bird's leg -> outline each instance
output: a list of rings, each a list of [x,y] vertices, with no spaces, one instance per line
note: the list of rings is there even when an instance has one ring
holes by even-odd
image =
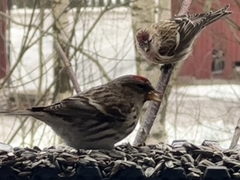
[[[163,95],[167,86],[171,75],[175,65],[175,63],[171,63],[173,64],[164,64],[164,65],[160,67],[161,73],[161,78],[160,83],[158,89],[159,87],[160,93],[161,91]]]
[[[176,64],[165,64],[161,66],[160,69],[163,73],[167,73],[169,69],[173,68],[175,65]]]

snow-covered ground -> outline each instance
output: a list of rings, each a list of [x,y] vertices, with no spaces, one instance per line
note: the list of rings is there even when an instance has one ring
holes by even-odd
[[[218,140],[223,147],[228,147],[237,121],[240,114],[239,111],[240,86],[235,84],[208,85],[188,86],[173,89],[169,98],[166,119],[166,127],[169,143],[176,139],[184,139],[199,144],[206,139]],[[73,60],[79,81],[83,90],[107,81],[100,69],[102,67],[110,78],[114,78],[126,74],[136,74],[134,49],[130,12],[127,8],[110,12],[103,16],[85,42],[83,48],[92,57],[97,61],[90,60],[88,56],[83,56],[80,52]],[[23,92],[27,92],[31,91],[36,93],[38,89],[39,77],[39,59],[38,54],[39,46],[37,42],[25,52],[20,63],[12,75],[13,86],[11,90]],[[11,142],[11,146],[20,146],[24,136],[29,130],[33,126],[33,121],[29,120],[23,124],[24,118],[20,120],[13,117],[0,117],[1,125],[1,130],[0,141],[6,142],[10,141],[14,131],[19,127],[23,125],[17,136]],[[14,65],[23,49],[23,41],[27,38],[29,42],[34,42],[39,36],[39,31],[35,32],[34,27],[26,38],[26,28],[12,23],[11,30],[11,64]],[[52,60],[53,44],[51,36],[47,35],[43,37],[43,46],[44,71],[42,91],[49,87],[53,80]],[[26,146],[31,142],[42,147],[47,146],[53,143],[53,133],[50,128],[43,125],[38,122],[34,122],[40,124],[36,126],[34,138],[30,135],[26,136],[24,141]],[[82,15],[76,29],[76,38],[73,43],[78,44],[91,26],[97,18],[99,11],[89,12]],[[27,24],[30,20],[28,16],[23,15],[25,11],[13,10],[12,17],[15,21]],[[52,20],[49,16],[44,23],[44,30],[51,24]],[[38,12],[34,17],[34,21],[37,26],[38,23]],[[136,132],[136,131],[126,140],[131,142]],[[43,139],[39,138],[43,135]],[[28,38],[33,37],[31,40]]]
[[[225,85],[221,84],[216,84],[214,85],[208,85],[186,86],[178,88],[175,87],[172,91],[170,97],[168,101],[168,105],[166,119],[166,128],[168,136],[168,141],[170,144],[173,140],[180,139],[185,139],[189,141],[194,143],[201,144],[205,139],[212,140],[218,140],[223,147],[227,148],[230,144],[233,133],[238,119],[240,115],[239,111],[240,107],[240,85],[229,84]],[[130,139],[130,142],[136,133],[135,131]],[[157,128],[154,128],[156,132]]]

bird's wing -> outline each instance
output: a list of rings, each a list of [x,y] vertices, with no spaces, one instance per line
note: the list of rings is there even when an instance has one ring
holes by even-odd
[[[179,17],[175,17],[175,18],[171,20],[176,22],[179,26],[178,33],[179,31],[180,39],[179,37],[180,40],[179,44],[187,44],[197,37],[197,36],[202,29],[214,22],[227,15],[232,13],[233,12],[229,11],[228,12],[229,6],[228,4],[227,6],[216,11],[212,12],[212,11],[207,13],[188,15],[184,15]]]
[[[158,49],[158,53],[162,56],[173,56],[178,45],[179,41],[178,25],[174,22],[170,20],[165,20],[167,21],[160,22],[152,25],[151,28],[156,32],[155,37],[156,38],[158,43],[160,43],[160,48]]]
[[[230,7],[230,5],[226,5],[226,6],[222,8],[215,11],[211,11],[206,13],[192,14],[188,14],[180,16],[176,16],[174,17],[181,18],[189,18],[192,22],[197,21],[201,19],[202,18],[207,18],[207,20],[205,24],[204,25],[205,27],[210,24],[216,21],[222,17],[223,17],[232,13],[232,11],[228,11]]]
[[[108,104],[104,104],[96,100],[94,100],[88,97],[80,96],[82,95],[78,95],[68,98],[67,98],[58,103],[43,107],[33,107],[29,110],[33,112],[45,112],[53,115],[65,117],[79,117],[82,119],[103,119],[107,121],[121,121],[125,120],[125,114],[122,113],[120,109],[115,107],[116,106],[108,106]]]
[[[205,23],[206,19],[207,18],[204,18],[200,21],[196,21],[198,22],[194,23],[188,18],[179,18],[181,19],[176,18],[175,20],[174,18],[175,23],[179,24],[178,25],[179,43],[177,44],[187,44],[192,41],[201,30],[204,23]]]
[[[47,114],[61,116],[77,116],[86,117],[90,115],[95,116],[98,112],[95,107],[89,104],[89,99],[82,96],[74,96],[69,98],[68,98],[56,103],[46,106],[34,106],[25,110],[10,111],[0,112],[0,113],[8,115],[22,115],[31,116],[35,117],[37,115],[39,116]]]
[[[152,25],[151,28],[156,34],[158,40],[161,43],[158,51],[161,56],[166,56],[170,57],[173,56],[183,49],[189,46],[195,39],[203,28],[223,17],[233,12],[229,11],[228,12],[229,6],[228,4],[227,6],[223,8],[213,12],[204,13],[200,14],[196,14],[177,16],[169,20],[163,21]]]
[[[75,115],[77,116],[91,113],[93,114],[96,109],[92,106],[89,105],[89,103],[88,98],[86,98],[82,96],[75,96],[68,98],[64,99],[61,101],[48,106],[42,107],[33,107],[29,110],[34,111],[42,111],[47,112],[51,114],[62,115]]]
[[[195,25],[189,18],[184,16],[185,17],[177,17],[173,19],[163,21],[152,25],[151,28],[154,28],[156,31],[156,39],[159,39],[160,43],[161,43],[158,52],[161,56],[166,56],[170,57],[176,55],[174,54],[178,53],[179,45],[184,45],[188,46],[189,43],[196,34],[200,31],[199,26]]]

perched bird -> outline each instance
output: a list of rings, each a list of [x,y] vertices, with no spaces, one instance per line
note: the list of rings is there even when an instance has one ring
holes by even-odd
[[[158,64],[171,64],[178,61],[185,60],[191,53],[193,48],[193,44],[196,39],[202,30],[207,26],[223,17],[232,13],[232,12],[228,10],[230,6],[228,5],[223,8],[213,12],[212,11],[207,13],[177,16],[172,19],[153,24],[149,27],[138,30],[135,37],[136,41],[136,46],[140,54],[147,60],[153,63]]]
[[[113,80],[107,83],[90,89],[72,97],[64,99],[61,101],[48,106],[38,107],[33,107],[29,109],[6,113],[9,115],[22,115],[31,116],[39,120],[44,122],[48,125],[70,146],[77,149],[112,149],[116,143],[123,139],[133,131],[137,124],[140,112],[145,102],[149,100],[160,101],[160,93],[154,89],[149,80],[141,76],[135,75],[126,75]]]

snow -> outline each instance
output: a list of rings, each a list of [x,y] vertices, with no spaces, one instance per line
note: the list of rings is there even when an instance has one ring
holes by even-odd
[[[131,29],[131,22],[130,11],[125,9],[124,14],[121,7],[118,13],[117,10],[108,12],[103,16],[86,40],[82,48],[88,56],[82,54],[78,50],[72,60],[73,67],[76,71],[77,76],[81,84],[83,89],[87,89],[93,86],[99,85],[108,81],[103,75],[108,75],[110,79],[126,74],[136,74],[134,45],[133,42],[133,35]],[[12,76],[13,85],[19,91],[24,91],[28,90],[35,91],[38,85],[40,73],[38,69],[40,64],[38,55],[39,49],[38,39],[41,33],[33,28],[32,27],[28,35],[27,33],[27,29],[22,26],[12,23],[10,31],[11,35],[11,64],[14,65],[17,61],[21,52],[24,52],[21,63],[17,67]],[[49,31],[43,38],[43,45],[44,49],[42,53],[43,57],[44,70],[42,91],[48,88],[54,80],[53,75],[53,44],[53,40],[51,35],[52,31],[52,19],[49,11],[47,9],[45,13],[44,29]],[[88,11],[84,11],[76,27],[75,39],[73,41],[73,45],[77,47],[82,41],[84,36],[96,21],[100,11],[95,8],[91,9],[88,8]],[[12,11],[13,20],[20,23],[28,24],[30,21],[30,14],[31,10],[27,9],[18,9]],[[35,26],[39,26],[39,10],[36,10],[32,20]],[[98,62],[106,72],[100,72],[100,68],[96,62]],[[71,23],[73,20],[73,15],[68,19]],[[35,41],[37,42],[29,48],[27,47]],[[23,46],[25,39],[27,43]],[[73,48],[70,53],[74,53]],[[70,12],[74,14],[74,10]],[[25,11],[28,15],[24,15]],[[25,86],[21,86],[24,84],[28,84]],[[71,27],[69,29],[70,32]]]
[[[235,84],[218,84],[214,85],[208,85],[186,86],[178,88],[174,87],[169,98],[166,119],[166,129],[168,137],[167,142],[170,143],[174,140],[184,139],[197,144],[201,144],[205,140],[215,140],[219,141],[222,147],[227,148],[229,147],[233,133],[239,117],[239,113],[240,103],[239,105],[240,86]],[[122,142],[132,142],[136,134],[139,127],[139,123],[138,126],[134,132],[125,140]],[[155,140],[154,143],[158,143]]]
[[[237,121],[239,116],[239,108],[240,86],[236,84],[217,84],[213,85],[202,85],[174,87],[169,98],[166,117],[166,129],[168,137],[167,142],[170,143],[174,140],[179,139],[184,139],[199,144],[205,139],[218,140],[223,147],[228,147]],[[84,44],[83,49],[98,62],[102,65],[103,68],[110,78],[115,78],[122,75],[136,73],[135,55],[134,51],[133,36],[131,29],[131,20],[130,11],[125,8],[112,11],[102,17],[102,19],[97,25]],[[12,75],[12,90],[22,92],[27,92],[31,91],[35,93],[38,91],[38,86],[40,73],[38,69],[39,63],[39,59],[38,55],[39,47],[38,42],[24,52],[20,65],[19,63]],[[27,145],[33,141],[36,146],[44,147],[54,143],[53,133],[51,129],[42,123],[28,119],[23,128],[11,142],[11,146]],[[77,52],[77,55],[73,58],[72,62],[82,89],[84,89],[101,84],[107,81],[99,70],[98,65],[87,56]],[[43,48],[44,70],[42,91],[49,87],[53,81],[53,65],[52,54],[53,50],[52,46],[53,42],[50,35],[45,35],[43,39]],[[11,30],[11,65],[13,66],[19,57],[19,53],[24,50],[23,43],[26,37],[26,30],[21,26],[12,23]],[[12,117],[0,117],[1,125],[1,130],[0,141],[6,142],[10,141],[14,131],[23,124],[24,118],[19,119]],[[76,38],[73,42],[77,45],[81,42],[83,36],[95,21],[100,11],[88,9],[85,13],[96,12],[90,16],[83,15],[80,19],[82,23],[78,23],[77,27]],[[25,12],[31,13],[30,9],[24,10],[14,9],[12,13],[14,21],[29,23],[29,16],[24,16]],[[27,38],[33,37],[29,43],[33,42],[39,38],[40,33],[33,28]],[[33,130],[35,133],[34,139],[29,135],[25,137],[26,131],[27,133],[33,123],[37,123],[37,128]],[[44,29],[51,25],[52,21],[50,16],[45,20]],[[129,137],[123,140],[132,142],[137,130],[135,130]],[[35,25],[38,25],[38,10],[34,18]],[[49,33],[52,33],[50,28]],[[42,140],[41,135],[44,135]],[[46,14],[50,12],[46,11]]]
[[[227,84],[229,85],[223,84],[219,84],[217,85],[206,85],[190,86],[182,87],[178,89],[177,90],[178,93],[186,94],[190,96],[201,97],[205,98],[209,98],[218,99],[224,101],[239,101],[240,97],[240,85],[234,84]]]

